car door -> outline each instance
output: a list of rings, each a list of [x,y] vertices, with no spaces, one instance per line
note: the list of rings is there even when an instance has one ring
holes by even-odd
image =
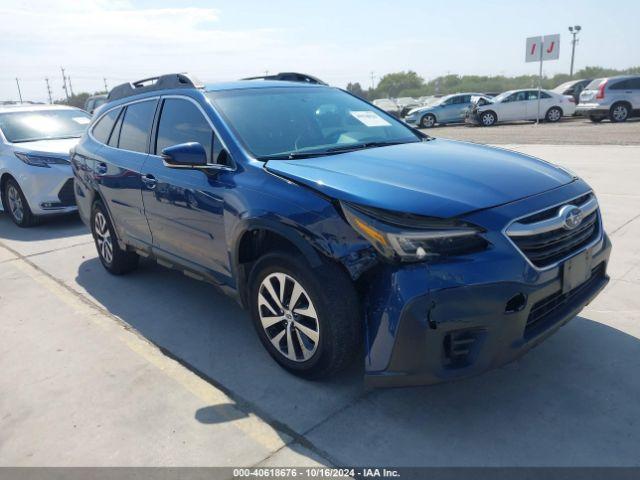
[[[436,110],[435,114],[438,122],[441,123],[449,123],[455,118],[455,114],[457,105],[454,103],[457,97],[449,97],[446,101],[442,102]]]
[[[540,102],[538,106],[538,90],[532,90],[525,92],[527,93],[526,110],[526,115],[524,119],[534,120],[537,118],[544,119],[547,111],[556,103],[555,98],[543,91],[540,91]],[[539,118],[538,115],[538,109],[539,111]]]
[[[514,92],[506,98],[500,103],[498,115],[498,120],[503,121],[508,121],[522,119],[526,113],[526,92]]]
[[[193,269],[211,275],[221,281],[230,276],[229,260],[226,243],[223,216],[225,191],[229,188],[233,171],[227,160],[229,155],[214,131],[206,114],[196,101],[188,97],[172,96],[163,98],[158,119],[154,131],[150,155],[144,166],[144,180],[143,199],[145,212],[152,233],[154,253],[161,257],[167,258]],[[165,165],[161,156],[163,148],[187,142],[198,142],[205,148],[210,164],[207,168],[176,168]]]
[[[129,243],[145,248],[151,245],[151,233],[144,212],[141,193],[143,185],[141,175],[142,167],[148,155],[149,137],[158,101],[158,97],[134,102],[123,108],[105,146],[100,150],[93,164],[95,178],[100,192],[111,215],[114,224],[120,236],[127,237]]]

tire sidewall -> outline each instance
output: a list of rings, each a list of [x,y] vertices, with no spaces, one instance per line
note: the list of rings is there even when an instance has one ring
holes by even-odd
[[[421,128],[432,128],[435,126],[436,122],[436,118],[432,113],[431,115],[430,113],[425,115],[421,118],[420,123]],[[424,120],[428,118],[432,118],[433,120],[431,124],[432,125],[427,125]]]
[[[497,118],[496,114],[491,111],[485,111],[480,114],[480,122],[482,126],[490,127],[491,126],[495,125],[497,122]],[[487,125],[484,121],[484,117],[487,116],[491,116],[493,119],[492,123],[488,124]]]
[[[280,364],[294,373],[312,376],[316,370],[322,370],[332,355],[332,340],[336,334],[332,324],[328,319],[330,318],[328,299],[323,295],[321,278],[307,264],[302,257],[281,252],[274,252],[264,256],[257,261],[250,274],[248,304],[254,326],[261,341],[271,356]],[[310,359],[302,362],[294,362],[283,356],[271,343],[261,323],[257,301],[259,288],[263,280],[269,275],[277,272],[286,274],[293,278],[302,286],[309,296],[318,315],[318,321],[320,336],[316,350]]]
[[[93,207],[91,217],[91,231],[100,261],[106,270],[112,271],[116,260],[116,253],[117,243],[112,224],[108,215],[100,202],[96,202]],[[111,236],[112,246],[112,263],[107,263],[103,257],[98,243],[95,224],[95,217],[98,212],[102,214],[105,218],[107,227]]]
[[[624,103],[615,103],[611,108],[610,115],[610,119],[612,122],[619,123],[626,121],[629,117],[630,111],[628,106]],[[616,119],[614,116],[614,112],[617,107],[624,107],[626,111],[626,116],[622,119]]]
[[[558,107],[551,107],[547,112],[546,117],[545,115],[545,120],[550,123],[556,123],[560,121],[562,117],[563,113],[561,109]],[[558,111],[559,113],[558,118],[554,120],[555,119],[550,118],[550,114],[554,111]]]
[[[20,227],[29,227],[33,222],[34,218],[29,205],[23,192],[16,180],[9,178],[5,184],[2,193],[2,201],[4,210],[9,216],[13,222],[15,224]],[[13,187],[19,196],[22,203],[23,213],[22,221],[19,222],[15,217],[9,206],[9,189]]]

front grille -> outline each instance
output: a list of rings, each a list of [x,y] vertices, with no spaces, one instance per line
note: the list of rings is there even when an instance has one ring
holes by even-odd
[[[592,194],[587,194],[565,205],[588,206],[589,213],[585,215],[580,224],[572,230],[565,228],[560,218],[564,205],[554,207],[518,220],[516,224],[521,233],[506,231],[510,238],[531,263],[537,267],[544,268],[572,255],[596,240],[601,231],[599,214],[596,201]],[[551,230],[541,227],[550,222],[555,222]]]
[[[585,282],[569,292],[563,293],[561,289],[534,304],[530,311],[527,321],[524,334],[526,338],[533,336],[551,325],[561,317],[562,313],[569,311],[588,298],[604,278],[605,274],[605,264],[602,263],[592,270],[590,278]]]
[[[66,207],[67,206],[71,206],[76,205],[74,190],[74,186],[73,179],[68,179],[59,191],[58,196],[62,206]]]

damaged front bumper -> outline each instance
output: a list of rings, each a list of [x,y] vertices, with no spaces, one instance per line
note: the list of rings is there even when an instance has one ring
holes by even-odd
[[[590,276],[585,282],[570,290],[563,289],[563,262],[542,270],[531,265],[502,232],[502,228],[509,220],[554,203],[554,196],[560,202],[579,191],[581,182],[575,182],[550,193],[468,216],[476,224],[491,224],[493,233],[488,235],[493,248],[479,254],[449,262],[400,266],[380,265],[371,277],[366,312],[366,384],[373,387],[387,387],[430,384],[471,376],[512,361],[542,341],[578,314],[608,283],[606,270],[612,244],[603,231],[596,243],[586,247]]]

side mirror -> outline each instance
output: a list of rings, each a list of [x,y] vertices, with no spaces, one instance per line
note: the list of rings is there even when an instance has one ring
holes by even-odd
[[[189,142],[171,146],[162,150],[162,157],[165,163],[168,167],[183,168],[206,166],[207,164],[207,155],[203,146],[197,142]]]

